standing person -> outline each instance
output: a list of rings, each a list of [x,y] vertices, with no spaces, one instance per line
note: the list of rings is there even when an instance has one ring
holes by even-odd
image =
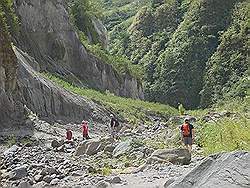
[[[89,135],[88,122],[86,121],[82,121],[82,128],[83,140],[88,139],[90,139]]]
[[[111,117],[110,124],[111,130],[111,134],[112,138],[117,138],[118,129],[119,123],[117,119],[115,118],[113,114],[111,114],[110,117]]]
[[[73,142],[72,138],[73,140],[73,136],[72,132],[68,127],[66,130],[66,142],[68,143],[72,143]]]
[[[179,104],[178,108],[180,115],[184,115],[185,111],[185,110],[184,106],[180,103],[177,104]]]
[[[194,128],[192,124],[190,124],[189,119],[186,118],[184,121],[184,123],[181,127],[181,130],[182,140],[186,147],[189,150],[190,154],[192,150],[192,146],[194,139]]]

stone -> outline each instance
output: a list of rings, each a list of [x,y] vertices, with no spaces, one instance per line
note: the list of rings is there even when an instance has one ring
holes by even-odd
[[[32,188],[32,187],[29,182],[25,181],[21,181],[23,182],[20,182],[17,188]]]
[[[24,166],[17,167],[10,172],[9,174],[9,178],[12,180],[17,180],[27,176],[28,174],[27,170],[27,166],[26,165],[22,165]]]
[[[49,175],[47,175],[43,177],[43,181],[47,183],[50,183],[51,182],[53,178]]]
[[[104,148],[104,152],[108,152],[112,153],[115,148],[115,146],[111,144],[109,145],[108,145]]]
[[[130,150],[132,146],[131,145],[132,141],[131,140],[127,140],[127,141],[122,142],[117,145],[113,151],[113,156],[116,157],[117,157],[125,153]]]
[[[94,167],[90,166],[91,167],[87,167],[89,168],[87,169],[89,173],[96,173],[97,171]]]
[[[147,159],[147,163],[159,163],[157,162],[164,163],[168,163],[185,165],[189,164],[191,160],[191,155],[187,149],[177,148],[179,149],[159,149],[153,152],[149,158]]]
[[[165,188],[197,188],[195,187],[203,188],[212,187],[214,188],[249,187],[250,167],[250,152],[244,151],[238,151],[234,152],[226,153],[221,153],[209,156],[205,159],[197,166],[192,170],[183,176],[179,177],[178,179],[171,183],[166,183]]]
[[[83,171],[79,170],[78,171],[72,172],[72,176],[81,176],[85,173]]]
[[[36,184],[32,186],[35,188],[41,188],[46,187],[47,183],[43,181],[39,182]]]
[[[81,143],[76,149],[75,154],[77,156],[86,154],[88,155],[92,155],[96,154],[101,151],[103,151],[106,146],[110,144],[113,140],[113,139],[108,137],[106,138],[100,139],[96,139],[86,140]]]
[[[57,174],[58,173],[56,169],[53,167],[45,166],[47,167],[43,168],[40,174],[43,175],[48,175]]]
[[[38,175],[40,174],[36,175],[35,174],[34,179],[37,183],[38,182],[42,181],[43,177],[43,175]]]
[[[1,107],[0,114],[0,120],[1,134],[3,130],[3,127],[8,126],[18,127],[16,126],[23,123],[24,123],[24,119],[25,115],[24,110],[24,106],[22,102],[21,97],[19,94],[19,90],[17,82],[17,76],[16,72],[18,68],[17,61],[17,59],[13,51],[13,49],[11,43],[11,38],[9,37],[7,32],[4,32],[1,28],[0,35],[0,49],[1,53],[0,62],[0,109]],[[2,28],[2,23],[0,27]],[[8,62],[7,64],[4,62]]]
[[[53,148],[57,148],[63,145],[63,142],[60,142],[56,140],[53,140],[51,143],[51,147]]]
[[[110,182],[110,183],[115,184],[120,184],[122,181],[120,177],[118,176],[116,176],[112,178]]]
[[[3,155],[7,157],[7,156],[12,155],[20,149],[20,147],[16,145],[11,146],[9,149],[8,149],[5,151],[4,151]]]
[[[103,180],[99,181],[96,185],[96,188],[106,188],[110,187],[110,183],[107,182]]]
[[[59,183],[60,179],[56,178],[54,179],[49,183],[52,185],[57,185]]]

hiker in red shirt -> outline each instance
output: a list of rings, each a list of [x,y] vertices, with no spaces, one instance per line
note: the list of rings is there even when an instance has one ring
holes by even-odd
[[[83,140],[88,139],[90,139],[89,135],[88,122],[86,121],[82,121],[82,128]]]
[[[186,118],[184,121],[184,123],[181,127],[181,130],[182,140],[186,147],[189,151],[191,154],[192,149],[192,145],[194,141],[194,128],[192,124],[190,124],[189,119]]]
[[[66,130],[66,142],[69,143],[73,142],[73,141],[72,138],[73,140],[73,135],[71,130],[68,128]]]

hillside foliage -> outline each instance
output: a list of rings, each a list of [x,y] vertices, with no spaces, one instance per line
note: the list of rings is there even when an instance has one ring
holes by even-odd
[[[1,0],[0,3],[0,14],[2,14],[2,16],[1,16],[3,20],[4,21],[9,33],[13,38],[17,37],[17,36],[19,32],[19,26],[18,19],[14,12],[13,5],[12,7],[13,3],[12,0]]]
[[[94,55],[106,63],[111,64],[116,71],[120,74],[129,74],[135,77],[140,81],[142,77],[142,72],[138,66],[132,64],[125,56],[117,54],[111,54],[103,45],[94,26],[94,20],[98,20],[104,17],[104,4],[105,2],[101,0],[93,1],[95,0],[69,0],[68,5],[70,12],[71,19],[78,33],[80,40],[85,47]]]
[[[140,66],[143,72],[143,78],[146,100],[170,104],[176,106],[181,102],[185,108],[190,109],[200,107],[207,107],[226,97],[245,97],[247,84],[246,74],[247,60],[247,39],[248,19],[247,12],[250,3],[244,0],[175,0],[121,1],[122,0],[109,1],[101,0],[103,8],[104,6],[103,20],[108,29],[110,38],[109,51],[113,55],[123,56],[135,64]]]

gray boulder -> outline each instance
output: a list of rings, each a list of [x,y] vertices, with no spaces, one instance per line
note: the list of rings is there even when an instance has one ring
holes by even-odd
[[[164,162],[167,163],[180,164],[185,165],[190,163],[191,159],[191,155],[187,149],[177,148],[179,149],[160,149],[153,152],[149,158],[148,157],[147,163],[159,163],[157,162],[164,163]]]
[[[17,180],[27,176],[28,174],[27,170],[27,166],[25,165],[18,167],[12,170],[9,174],[9,178],[12,180]]]
[[[45,183],[50,183],[53,179],[53,177],[49,175],[43,177],[43,181],[47,182]]]
[[[57,174],[58,173],[56,169],[52,167],[46,166],[47,167],[43,168],[40,174],[43,175],[48,175]]]
[[[21,148],[16,145],[11,146],[9,149],[8,149],[5,151],[4,151],[3,155],[6,156],[12,155],[20,149]]]
[[[185,174],[172,183],[166,182],[164,187],[171,188],[198,188],[196,187],[203,188],[231,188],[250,187],[250,153],[245,151],[236,151],[238,152],[224,153],[218,154],[207,157],[203,162],[192,170],[187,174]]]
[[[51,143],[51,147],[53,148],[57,148],[63,145],[65,143],[62,141],[53,140]]]
[[[101,181],[96,184],[96,188],[109,188],[110,187],[110,183],[107,182],[103,180]]]
[[[125,153],[130,150],[132,146],[131,147],[132,140],[126,140],[126,141],[119,143],[113,151],[113,156],[116,157],[117,157]]]
[[[32,188],[32,187],[29,182],[25,181],[21,181],[23,182],[20,182],[17,188]]]
[[[116,176],[112,178],[111,181],[112,184],[120,184],[122,181],[120,177],[118,176]]]
[[[108,137],[106,138],[100,139],[96,139],[86,140],[79,145],[76,149],[75,154],[77,156],[86,154],[88,155],[92,155],[96,154],[101,151],[103,151],[105,147],[113,142],[113,139]]]

